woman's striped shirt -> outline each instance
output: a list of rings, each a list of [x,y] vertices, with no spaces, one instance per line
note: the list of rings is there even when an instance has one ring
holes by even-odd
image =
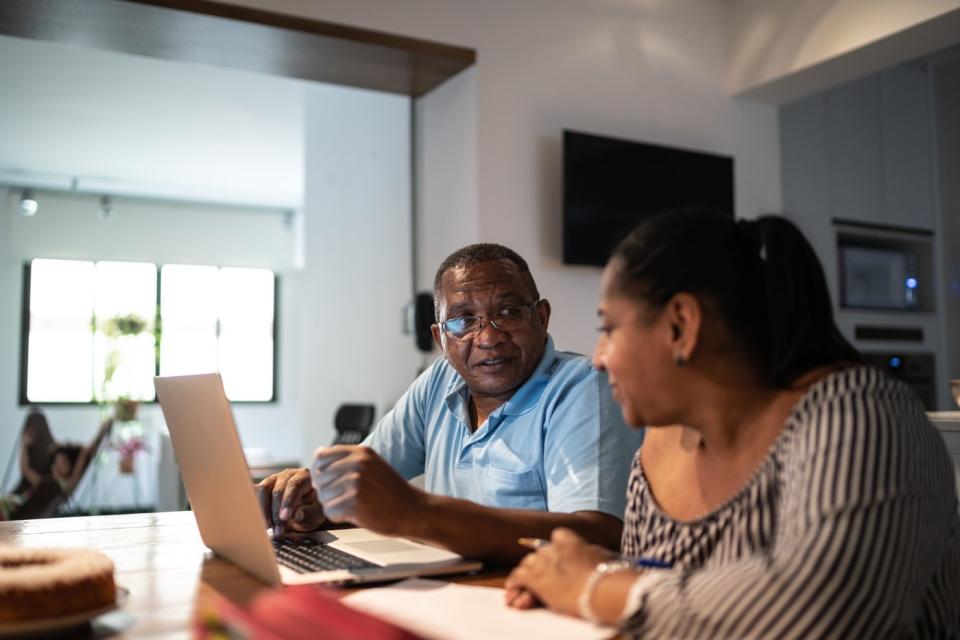
[[[623,631],[629,635],[678,638],[798,637],[803,638],[960,637],[960,520],[952,463],[943,441],[909,388],[872,368],[856,367],[829,375],[808,390],[793,409],[779,437],[750,481],[729,501],[701,519],[689,522],[676,521],[660,511],[646,483],[638,452],[630,479],[622,549],[625,556],[652,557],[674,563],[673,570],[646,572],[632,589]]]

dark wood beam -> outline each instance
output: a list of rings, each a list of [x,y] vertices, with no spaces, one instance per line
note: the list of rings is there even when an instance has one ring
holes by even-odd
[[[0,34],[85,46],[157,58],[209,64],[312,81],[343,85],[414,96],[423,95],[475,62],[475,51],[467,48],[206,0],[1,0],[0,5]]]

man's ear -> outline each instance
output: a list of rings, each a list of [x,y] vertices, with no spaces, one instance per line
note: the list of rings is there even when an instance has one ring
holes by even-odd
[[[439,325],[435,323],[431,325],[431,332],[435,343],[441,351],[444,351],[443,336],[442,331]]]
[[[690,361],[698,347],[703,317],[703,309],[698,298],[686,292],[681,292],[674,295],[667,303],[665,311],[671,332],[671,349],[673,357],[678,366],[682,366]]]
[[[544,299],[536,306],[535,310],[545,331],[547,330],[551,313],[551,307],[548,299]]]

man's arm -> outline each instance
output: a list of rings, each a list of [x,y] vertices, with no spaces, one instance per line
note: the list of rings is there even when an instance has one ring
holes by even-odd
[[[417,539],[447,548],[462,555],[511,565],[528,552],[516,542],[519,537],[548,538],[554,528],[562,526],[572,529],[591,542],[613,549],[619,548],[622,523],[618,518],[596,511],[564,513],[486,507],[469,501],[427,493],[410,485],[373,451],[364,446],[341,446],[318,449],[318,463],[314,465],[313,474],[321,487],[320,497],[311,482],[309,469],[290,469],[269,477],[256,487],[265,518],[276,533],[314,531],[328,519],[333,522],[349,522],[383,534]]]
[[[593,511],[582,511],[571,513],[561,513],[519,509],[497,509],[458,499],[427,493],[427,504],[423,518],[410,520],[411,533],[401,535],[434,543],[450,549],[464,556],[481,558],[512,566],[530,551],[517,543],[518,537],[550,538],[551,532],[558,527],[570,528],[589,541],[613,550],[619,548],[623,522],[609,514]],[[419,536],[416,529],[423,529]]]
[[[554,528],[561,526],[570,528],[592,542],[614,549],[619,547],[622,522],[617,518],[601,512],[583,511],[564,513],[487,507],[469,501],[427,493],[410,485],[371,449],[357,446],[337,446],[318,450],[315,462],[311,470],[318,498],[328,519],[334,522],[350,522],[383,534],[417,539],[447,548],[462,555],[512,565],[529,551],[516,543],[519,537],[548,538]]]

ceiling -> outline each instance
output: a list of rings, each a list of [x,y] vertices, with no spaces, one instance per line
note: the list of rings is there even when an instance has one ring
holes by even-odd
[[[0,105],[0,171],[35,172],[156,184],[159,192],[222,192],[228,200],[243,199],[245,193],[257,203],[275,202],[284,206],[303,202],[303,81],[205,65],[154,59],[42,41],[0,36],[0,84],[4,98]]]

